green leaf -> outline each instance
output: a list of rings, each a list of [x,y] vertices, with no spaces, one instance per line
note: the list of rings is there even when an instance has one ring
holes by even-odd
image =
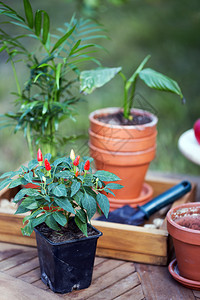
[[[57,205],[61,208],[65,210],[74,214],[75,214],[75,212],[72,205],[68,199],[66,198],[61,199],[63,198],[56,198],[56,196],[54,200]]]
[[[45,222],[46,219],[50,213],[45,213],[43,214],[38,217],[34,219],[33,218],[32,225],[34,227],[35,227],[44,222]]]
[[[19,205],[22,206],[30,210],[36,209],[40,206],[39,205],[35,200],[35,198],[30,196],[31,197],[27,197],[22,201],[23,202]]]
[[[39,10],[37,10],[35,14],[35,32],[37,36],[40,36],[41,29],[42,19],[42,12]]]
[[[139,77],[144,81],[146,85],[157,90],[171,92],[180,96],[182,100],[183,96],[183,95],[179,86],[177,82],[166,76],[149,68],[148,68],[143,70],[139,73]]]
[[[28,168],[30,171],[37,167],[38,166],[38,162],[35,158],[34,160],[31,160],[28,164]]]
[[[97,193],[97,201],[100,207],[100,208],[106,217],[107,219],[108,215],[110,206],[108,198],[103,194],[99,193],[98,195]]]
[[[27,181],[23,178],[18,178],[14,180],[10,183],[9,188],[14,188],[14,187],[27,184]]]
[[[71,197],[73,197],[79,190],[81,186],[81,183],[77,181],[73,181],[73,182],[71,186]]]
[[[30,0],[23,0],[25,13],[28,24],[30,28],[33,28],[33,14],[31,5],[29,1]]]
[[[63,213],[59,211],[57,213],[57,211],[52,214],[54,219],[56,219],[54,220],[62,226],[65,226],[67,222],[67,220]]]
[[[52,191],[55,196],[60,197],[65,197],[67,196],[67,192],[66,188],[64,184],[60,184],[56,186]]]
[[[88,94],[92,93],[95,89],[100,87],[102,86],[111,80],[115,75],[121,71],[121,67],[117,67],[119,68],[105,68],[93,70],[82,71],[80,77],[80,88],[81,92],[84,92],[84,94]]]
[[[53,53],[60,45],[66,41],[68,37],[72,34],[76,27],[76,25],[64,35],[56,42],[50,53]]]
[[[97,171],[94,174],[94,176],[98,178],[102,181],[115,181],[122,180],[119,177],[112,173],[107,171],[101,170]]]
[[[46,102],[45,100],[42,111],[42,115],[46,114],[46,113],[48,110],[48,104],[49,106],[48,99]]]
[[[57,88],[59,91],[59,87],[60,75],[61,71],[62,63],[58,63],[56,70],[56,82]]]
[[[58,178],[71,179],[74,175],[72,172],[68,171],[62,171],[60,172],[54,176]]]
[[[28,182],[32,182],[33,178],[33,173],[31,172],[24,174],[24,179],[28,181]]]
[[[33,225],[31,221],[29,221],[25,226],[24,228],[21,228],[22,234],[25,236],[30,236],[33,231]]]
[[[18,174],[18,171],[15,172],[11,171],[9,172],[7,172],[1,175],[0,178],[1,179],[7,177],[12,177]]]
[[[75,219],[75,222],[77,226],[83,233],[86,237],[88,236],[87,231],[87,223],[83,223],[77,215],[76,214],[74,221]]]
[[[48,14],[44,11],[43,12],[43,44],[46,44],[48,37],[50,25],[50,22]]]
[[[21,205],[20,205],[16,211],[15,214],[22,214],[30,211],[30,209],[26,208]]]
[[[45,221],[45,222],[47,225],[49,227],[54,230],[59,231],[60,229],[60,228],[55,220],[52,215],[49,215],[49,217],[48,215]]]
[[[88,219],[91,220],[91,219],[96,212],[97,207],[96,202],[96,201],[92,196],[85,192],[84,195],[84,197],[82,199],[82,204],[83,208],[87,211]]]
[[[124,187],[125,186],[119,185],[121,184],[112,183],[108,183],[106,186],[106,188],[113,189],[120,189]]]
[[[21,189],[15,196],[13,200],[13,202],[17,203],[18,202],[27,194],[27,189],[25,188],[23,189]]]
[[[82,223],[87,223],[87,217],[85,211],[81,209],[77,209],[76,212],[76,216],[80,219]]]
[[[11,178],[6,178],[6,179],[0,182],[0,190],[1,190],[7,186],[12,180]]]

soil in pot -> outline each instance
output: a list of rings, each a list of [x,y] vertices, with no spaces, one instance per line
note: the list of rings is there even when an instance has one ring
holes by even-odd
[[[186,228],[189,228],[195,230],[200,230],[200,214],[196,214],[194,215],[187,215],[179,219],[175,220],[175,221],[177,224]]]
[[[67,227],[59,226],[60,228],[61,229],[57,231],[50,228],[44,223],[41,224],[36,227],[37,230],[42,234],[49,240],[54,243],[58,243],[66,241],[81,239],[81,238],[85,238],[85,236],[76,225],[72,220],[71,222],[69,222]],[[88,234],[88,236],[93,236],[97,235],[97,233],[92,227],[88,226],[87,230]]]
[[[133,118],[129,119],[124,118],[123,114],[124,113],[120,111],[115,113],[99,116],[98,115],[97,120],[106,124],[117,125],[141,125],[149,123],[152,121],[150,117],[146,115],[142,115],[134,114],[132,111],[131,116]]]

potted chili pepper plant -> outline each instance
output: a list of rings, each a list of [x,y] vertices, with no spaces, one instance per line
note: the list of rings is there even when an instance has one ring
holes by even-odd
[[[90,146],[91,156],[95,158],[96,169],[104,168],[105,170],[115,172],[121,179],[124,186],[123,193],[119,190],[116,194],[116,199],[110,198],[111,207],[115,208],[127,204],[134,206],[139,202],[141,204],[148,200],[152,196],[152,191],[148,186],[144,185],[144,178],[150,163],[154,158],[156,153],[156,139],[157,131],[156,127],[158,119],[154,114],[143,110],[133,109],[134,98],[136,89],[136,83],[139,78],[149,87],[158,90],[170,92],[179,96],[183,100],[183,96],[179,85],[175,81],[168,77],[149,68],[144,68],[150,57],[148,54],[139,66],[129,79],[122,73],[121,68],[115,68],[116,72],[120,74],[123,79],[124,85],[123,109],[115,107],[102,109],[92,112],[89,117],[90,121]],[[81,74],[81,91],[86,94],[90,94],[96,87],[98,82],[99,87],[104,84],[104,74],[109,73],[113,69],[105,68],[104,69],[83,71]]]
[[[22,166],[18,171],[5,173],[0,177],[5,179],[0,184],[0,190],[9,184],[9,188],[29,184],[34,184],[37,180],[37,185],[33,188],[22,188],[15,196],[13,201],[19,204],[16,214],[26,213],[23,223],[22,234],[29,236],[35,229],[39,257],[42,281],[50,287],[54,292],[63,293],[71,292],[74,289],[80,289],[87,288],[91,282],[97,239],[101,236],[100,232],[88,223],[95,214],[97,210],[107,216],[109,211],[109,202],[106,194],[113,193],[111,189],[118,189],[123,186],[112,182],[119,180],[119,177],[109,172],[101,170],[97,171],[93,174],[90,167],[91,157],[85,157],[80,162],[80,156],[76,156],[72,150],[70,156],[57,159],[50,164],[51,154],[46,154],[43,161],[42,151],[38,151],[38,158],[29,162],[27,166]]]

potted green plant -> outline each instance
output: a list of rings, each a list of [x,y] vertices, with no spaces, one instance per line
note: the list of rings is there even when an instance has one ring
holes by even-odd
[[[167,217],[167,228],[169,233],[172,237],[173,242],[175,250],[176,259],[171,262],[169,266],[169,270],[171,274],[174,278],[185,286],[196,289],[200,287],[200,259],[199,255],[200,247],[200,206],[199,201],[195,203],[188,203],[179,205],[168,212]]]
[[[36,180],[38,185],[33,188],[22,188],[15,196],[13,201],[19,205],[16,211],[16,214],[26,213],[23,223],[22,234],[29,236],[35,229],[41,272],[41,279],[46,284],[55,292],[64,293],[70,292],[74,289],[80,289],[87,288],[91,282],[93,266],[97,240],[102,234],[88,223],[97,211],[97,210],[107,216],[109,211],[109,202],[106,193],[113,193],[111,189],[120,189],[122,186],[112,182],[118,181],[119,177],[111,173],[101,170],[94,173],[91,172],[90,162],[93,160],[89,157],[85,157],[80,162],[80,156],[76,156],[72,150],[70,157],[59,158],[50,164],[51,154],[45,154],[44,159],[40,150],[37,159],[30,161],[27,166],[22,166],[18,171],[5,173],[0,177],[5,179],[0,184],[0,190],[9,184],[8,188],[29,184],[35,184]]]
[[[0,27],[0,52],[5,52],[7,56],[7,60],[12,66],[17,88],[16,98],[15,102],[16,106],[16,111],[6,113],[2,116],[6,122],[1,127],[10,126],[14,126],[14,132],[23,131],[25,137],[27,141],[31,157],[35,157],[36,149],[41,148],[44,153],[51,153],[54,157],[57,153],[57,149],[69,139],[59,131],[61,122],[68,118],[74,120],[77,113],[75,106],[81,99],[79,91],[80,70],[83,69],[83,65],[88,62],[93,62],[99,66],[100,64],[99,60],[94,57],[94,52],[103,48],[96,43],[96,39],[105,38],[104,30],[101,26],[94,22],[73,16],[69,22],[64,23],[63,28],[59,28],[56,34],[50,29],[50,18],[46,11],[42,10],[33,11],[31,4],[29,0],[23,0],[24,8],[22,15],[2,1],[0,1],[1,29]],[[28,70],[29,74],[23,85],[18,75],[17,63],[20,61],[24,63],[24,71]]]
[[[148,87],[158,90],[170,92],[179,96],[183,100],[183,96],[179,86],[175,81],[168,77],[149,68],[144,68],[150,57],[148,54],[139,66],[128,80],[119,68],[114,68],[115,72],[120,74],[124,82],[124,88],[123,109],[114,107],[102,109],[92,112],[89,117],[90,121],[90,145],[91,155],[95,160],[96,168],[99,169],[103,168],[108,171],[112,171],[120,177],[124,186],[123,194],[118,190],[115,200],[110,197],[111,205],[114,207],[129,203],[134,206],[138,204],[138,201],[147,201],[151,195],[148,188],[144,189],[144,178],[150,162],[154,159],[156,151],[156,138],[157,132],[156,127],[158,119],[154,114],[143,110],[133,109],[133,106],[137,80],[141,79]],[[98,86],[102,86],[105,82],[105,75],[114,70],[105,67],[104,69],[83,71],[81,74],[81,92],[89,94]]]

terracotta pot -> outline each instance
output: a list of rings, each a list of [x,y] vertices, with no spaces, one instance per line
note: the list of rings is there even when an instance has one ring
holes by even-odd
[[[116,191],[116,197],[120,199],[136,199],[141,193],[145,176],[149,166],[149,163],[154,159],[156,151],[156,138],[157,132],[156,127],[157,121],[157,117],[148,112],[140,110],[134,110],[134,113],[139,115],[143,114],[149,117],[152,121],[149,123],[143,125],[133,126],[123,126],[107,124],[100,122],[97,118],[101,116],[121,111],[119,108],[107,108],[105,109],[97,110],[90,114],[89,118],[90,120],[90,141],[89,143],[91,156],[94,157],[96,169],[103,169],[114,173],[122,179],[119,183],[123,185],[124,188]]]
[[[167,228],[169,233],[172,237],[178,266],[179,274],[183,277],[192,280],[200,282],[200,230],[188,228],[188,226],[200,229],[200,203],[186,203],[178,206],[170,210],[167,215]]]

